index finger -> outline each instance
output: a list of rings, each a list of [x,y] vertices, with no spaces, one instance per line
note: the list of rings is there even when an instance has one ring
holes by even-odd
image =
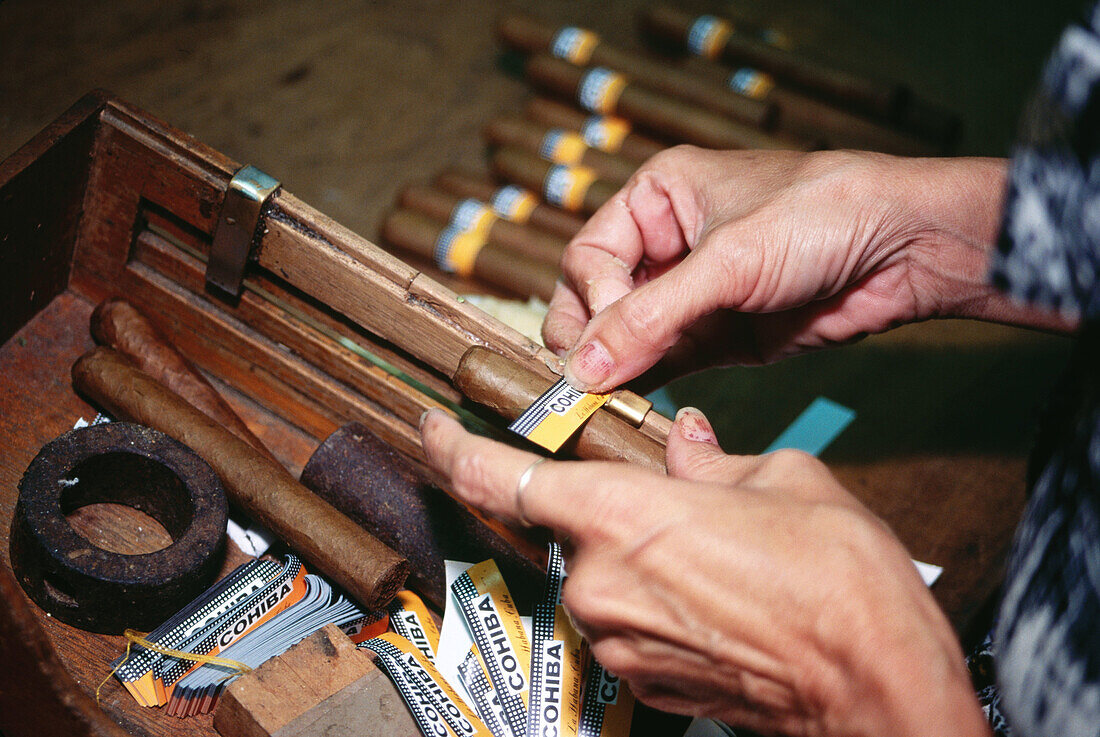
[[[625,515],[637,507],[629,501],[644,476],[657,477],[651,473],[629,465],[595,461],[569,462],[546,460],[533,469],[520,497],[518,486],[523,473],[542,457],[466,432],[458,422],[441,410],[430,410],[425,416],[421,425],[423,443],[429,463],[450,478],[454,493],[463,501],[507,522],[545,526],[578,540],[587,539],[597,530],[602,534],[614,534],[626,524]],[[622,498],[622,515],[608,513],[607,499]]]

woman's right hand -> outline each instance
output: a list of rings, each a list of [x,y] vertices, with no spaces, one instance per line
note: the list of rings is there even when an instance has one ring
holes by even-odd
[[[718,152],[683,146],[661,153],[642,166],[626,186],[592,217],[564,252],[562,281],[555,293],[542,331],[549,347],[566,356],[565,377],[580,390],[607,391],[636,377],[661,360],[676,373],[729,363],[762,363],[825,346],[846,343],[902,323],[944,315],[1000,318],[1012,309],[986,283],[986,255],[996,238],[1006,165],[996,159],[910,159],[860,152]]]

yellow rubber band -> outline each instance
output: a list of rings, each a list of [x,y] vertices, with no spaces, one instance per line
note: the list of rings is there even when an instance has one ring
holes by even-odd
[[[129,659],[132,645],[136,644],[149,650],[172,657],[195,662],[232,668],[233,670],[226,678],[242,675],[251,672],[253,668],[242,662],[226,658],[176,650],[164,647],[146,639],[146,634],[127,628],[123,634],[127,641],[125,656],[107,675],[99,685],[95,691],[97,705],[100,701],[100,691],[102,687]]]

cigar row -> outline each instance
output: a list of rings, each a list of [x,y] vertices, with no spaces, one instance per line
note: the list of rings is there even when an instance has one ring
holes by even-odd
[[[957,116],[914,96],[907,86],[863,78],[800,56],[786,48],[781,35],[748,28],[714,16],[694,16],[672,7],[651,6],[639,15],[644,38],[651,44],[687,56],[679,62],[612,45],[592,30],[544,23],[527,15],[506,14],[496,29],[504,46],[526,56],[521,68],[536,94],[519,114],[504,114],[487,121],[482,129],[489,172],[447,169],[427,184],[407,185],[382,225],[383,240],[406,254],[456,276],[461,284],[524,298],[536,296],[546,299],[552,291],[562,250],[590,216],[628,182],[640,164],[669,146],[684,143],[717,149],[781,149],[860,148],[902,155],[933,155],[947,151],[959,133]]]

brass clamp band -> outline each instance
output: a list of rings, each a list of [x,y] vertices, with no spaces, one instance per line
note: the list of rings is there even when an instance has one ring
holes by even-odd
[[[260,229],[262,216],[267,202],[280,186],[280,182],[254,166],[248,165],[238,170],[230,181],[214,232],[206,273],[207,288],[219,291],[234,299],[240,296],[245,268]]]

